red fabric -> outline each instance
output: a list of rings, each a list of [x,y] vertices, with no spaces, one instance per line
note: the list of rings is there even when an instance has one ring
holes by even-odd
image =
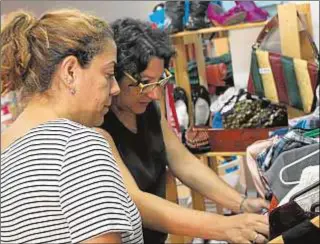
[[[318,79],[319,71],[317,65],[312,63],[308,63],[308,69],[311,81],[311,83],[313,91],[315,91],[318,84]]]
[[[278,96],[280,102],[282,102],[287,104],[289,103],[289,99],[287,91],[287,83],[286,78],[284,74],[283,66],[281,60],[281,56],[282,55],[269,52],[269,59],[272,71],[274,78]]]
[[[206,67],[206,71],[207,81],[208,85],[221,86],[225,86],[225,82],[224,80],[227,74],[227,68],[226,64],[222,63],[218,63],[220,64],[215,64],[207,65]]]
[[[247,89],[249,93],[254,94],[255,94],[255,91],[253,81],[251,74],[250,73],[249,77]]]
[[[174,133],[180,138],[181,138],[181,136],[178,119],[175,107],[173,93],[173,84],[167,84],[166,87],[166,115],[169,126],[173,129]]]
[[[277,207],[279,203],[276,197],[275,196],[274,194],[271,200],[269,208],[269,212],[270,212],[276,208],[277,208]]]

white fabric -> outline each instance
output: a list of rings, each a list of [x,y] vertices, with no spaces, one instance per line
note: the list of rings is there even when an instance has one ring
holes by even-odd
[[[189,121],[189,117],[186,104],[182,100],[178,100],[175,102],[175,106],[178,119],[179,124],[181,129],[185,129],[185,131],[188,127]]]
[[[208,102],[202,98],[199,97],[196,102],[195,105],[195,124],[196,126],[205,125],[208,120],[210,115],[210,111]]]
[[[305,168],[302,173],[300,179],[300,183],[293,188],[282,200],[279,204],[279,206],[283,205],[289,202],[290,198],[296,193],[304,189],[310,185],[318,181],[319,181],[319,171],[320,165],[315,165],[317,166],[310,166]],[[299,197],[295,200],[305,211],[310,211],[312,204],[318,201],[319,201],[319,194],[320,188],[316,186],[316,188]]]

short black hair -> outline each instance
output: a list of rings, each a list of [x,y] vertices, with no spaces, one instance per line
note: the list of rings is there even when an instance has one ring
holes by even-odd
[[[139,79],[142,72],[146,69],[149,62],[152,57],[157,57],[164,60],[165,68],[168,68],[171,57],[176,53],[171,43],[169,34],[165,31],[155,28],[153,28],[150,22],[148,22],[130,18],[123,18],[110,23],[114,33],[114,39],[117,46],[117,54],[116,77],[117,81],[120,82],[124,75],[124,71]]]

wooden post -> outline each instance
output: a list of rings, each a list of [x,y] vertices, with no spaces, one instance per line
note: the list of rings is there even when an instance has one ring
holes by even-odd
[[[173,44],[175,45],[176,51],[176,56],[173,61],[175,64],[175,76],[177,85],[184,89],[186,92],[188,100],[189,115],[190,125],[194,125],[193,107],[191,93],[191,88],[188,73],[186,57],[185,50],[185,45],[184,41],[183,36],[182,37],[178,37],[173,39]]]
[[[299,20],[297,14],[297,10],[302,15],[302,21],[306,24],[306,29],[312,36],[312,23],[310,11],[310,4],[287,4],[283,5],[278,5],[279,24],[281,44],[281,49],[283,55],[295,58],[300,58],[308,60],[313,58],[313,51],[309,41],[305,33],[301,27],[301,24]]]
[[[166,199],[174,203],[178,204],[178,195],[176,182],[175,177],[174,177],[169,169],[167,169],[166,180]],[[170,243],[184,243],[184,238],[183,236],[171,235],[171,234],[169,235]]]
[[[191,189],[192,202],[193,208],[194,209],[198,210],[205,211],[205,208],[204,197],[199,193],[194,190]],[[199,159],[201,162],[207,165],[208,160],[207,157],[204,156],[200,156]]]
[[[226,37],[223,37],[219,38],[214,38],[212,41],[213,44],[215,49],[215,54],[216,56],[220,56],[224,54],[229,53],[229,39]]]
[[[218,161],[216,157],[214,156],[215,157],[210,157],[209,160],[209,165],[212,170],[219,176],[218,165]],[[219,214],[223,215],[223,207],[220,205],[216,203],[216,210],[217,214]]]
[[[208,88],[207,81],[206,72],[206,68],[205,59],[203,51],[203,42],[201,34],[199,34],[193,36],[195,46],[196,56],[196,61],[198,70],[199,84],[205,87],[206,88]]]
[[[312,17],[311,16],[310,4],[309,3],[305,4],[297,4],[296,6],[298,11],[302,18],[302,22],[305,24],[306,30],[302,32],[300,32],[300,43],[302,48],[301,52],[301,57],[306,60],[311,60],[315,58],[314,53],[308,37],[306,33],[306,31],[308,31],[312,38],[313,36]]]
[[[283,55],[295,58],[301,58],[301,49],[299,31],[300,31],[299,26],[297,15],[297,9],[295,4],[287,4],[283,5],[278,5],[279,25],[281,43],[281,47],[282,53]]]

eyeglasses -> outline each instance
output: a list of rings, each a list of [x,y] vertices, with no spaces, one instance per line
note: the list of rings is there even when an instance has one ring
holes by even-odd
[[[159,81],[147,84],[143,84],[143,81],[139,81],[126,72],[124,72],[125,76],[126,76],[136,84],[128,85],[131,86],[140,87],[140,94],[146,94],[154,90],[157,86],[163,87],[167,84],[172,75],[167,69],[165,69],[163,74]]]

